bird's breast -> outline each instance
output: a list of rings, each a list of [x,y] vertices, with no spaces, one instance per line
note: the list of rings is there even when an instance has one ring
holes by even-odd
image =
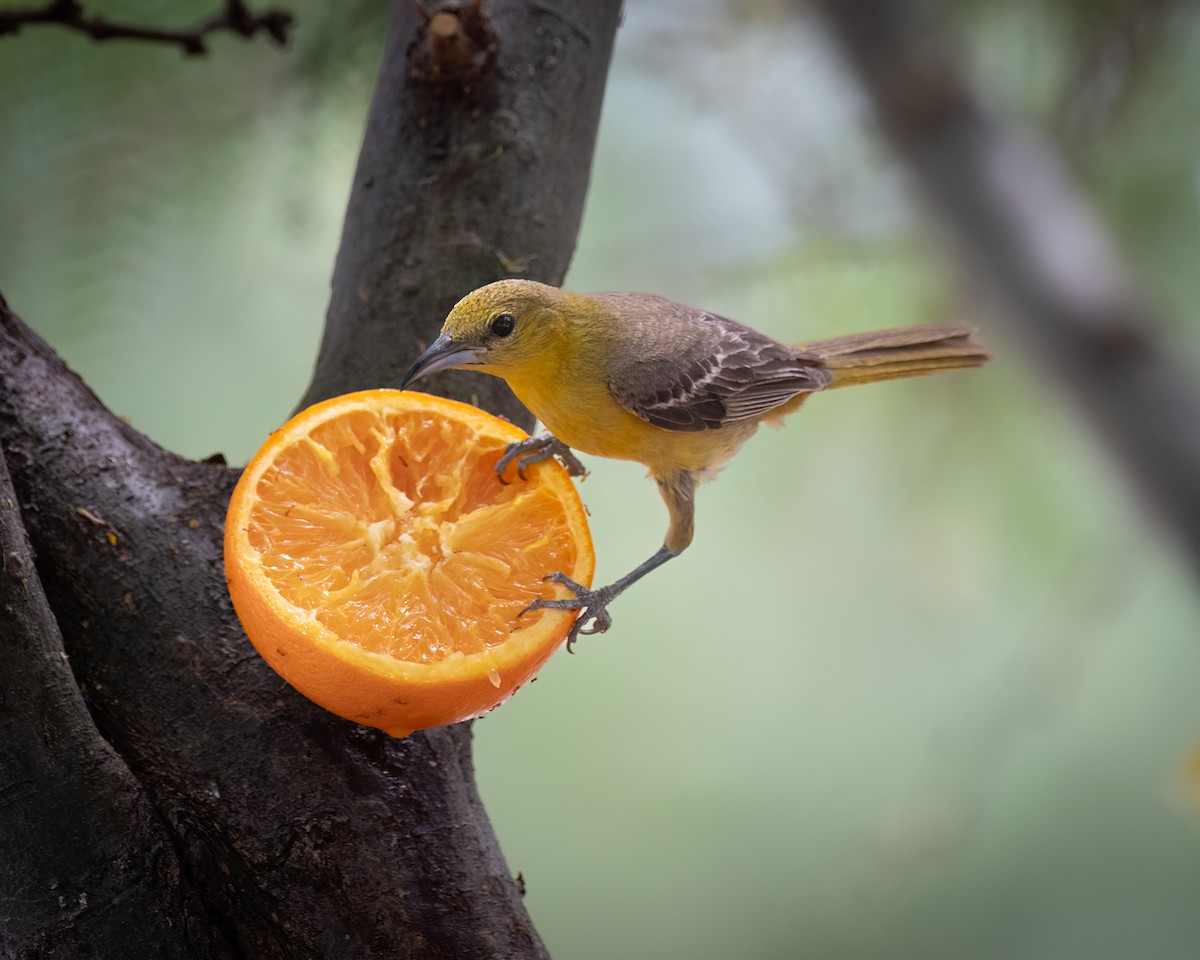
[[[506,378],[516,395],[550,433],[572,448],[589,455],[640,462],[647,465],[654,474],[664,476],[681,471],[708,474],[720,469],[754,431],[754,423],[736,424],[717,429],[687,432],[669,430],[647,423],[618,404],[603,381],[584,382],[553,378]]]

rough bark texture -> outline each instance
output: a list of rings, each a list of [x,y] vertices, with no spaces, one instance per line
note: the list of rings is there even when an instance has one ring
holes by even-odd
[[[106,956],[95,944],[118,931],[130,956],[194,958],[224,957],[230,953],[220,931],[205,925],[206,912],[195,887],[180,864],[170,828],[162,822],[145,789],[109,745],[97,736],[65,653],[58,627],[41,587],[5,462],[0,454],[0,553],[5,561],[0,586],[0,863],[4,882],[0,899],[0,956],[39,955],[81,957]]]
[[[431,44],[411,3],[395,4],[388,44],[349,203],[320,356],[303,405],[363,387],[396,386],[421,349],[434,339],[448,310],[462,295],[486,283],[516,274],[559,284],[570,262],[588,183],[580,173],[590,167],[607,63],[620,2],[557,3],[492,0],[481,7],[489,15],[490,35],[473,42],[488,64],[481,74],[469,69],[443,77],[435,70]],[[457,373],[423,382],[421,388],[472,401],[528,425],[532,422],[501,380],[479,374]]]
[[[1109,236],[1051,151],[1029,131],[1021,130],[988,107],[969,86],[942,31],[925,4],[912,0],[820,0],[819,6],[874,107],[881,126],[971,274],[1001,309],[998,313],[1039,366],[1077,402],[1149,508],[1200,572],[1200,392],[1164,338]]]
[[[0,812],[0,955],[42,957],[296,957],[481,958],[546,956],[498,848],[474,785],[467,723],[396,740],[333,717],[292,692],[254,653],[235,619],[225,589],[221,549],[223,515],[237,472],[174,457],[116,418],[0,300],[0,438],[16,495],[0,490],[4,618],[0,626]],[[543,281],[560,281],[575,240],[619,2],[485,3],[486,23],[466,8],[455,25],[425,23],[408,2],[394,3],[391,30],[347,220],[322,351],[306,402],[357,387],[394,384],[455,298],[476,285],[520,268]],[[493,389],[477,391],[481,404],[516,417],[515,403]],[[34,572],[22,524],[37,556]]]

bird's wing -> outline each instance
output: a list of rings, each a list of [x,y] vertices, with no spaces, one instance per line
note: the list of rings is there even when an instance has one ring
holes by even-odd
[[[677,431],[696,431],[718,428],[735,422],[755,419],[802,393],[818,390],[832,382],[832,374],[817,357],[796,351],[727,318],[698,311],[689,320],[688,336],[679,338],[676,351],[645,358],[627,358],[608,378],[609,391],[621,406],[655,426]]]

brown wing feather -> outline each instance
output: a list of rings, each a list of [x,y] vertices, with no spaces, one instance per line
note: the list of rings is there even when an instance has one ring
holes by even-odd
[[[697,310],[689,319],[689,336],[680,339],[680,349],[673,354],[643,359],[629,358],[609,380],[611,394],[623,407],[649,423],[669,430],[694,431],[719,428],[731,423],[755,419],[801,393],[820,390],[834,379],[819,358],[786,346],[729,319]]]

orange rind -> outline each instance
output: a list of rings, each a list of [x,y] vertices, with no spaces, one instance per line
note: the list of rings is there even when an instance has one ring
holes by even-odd
[[[522,430],[471,405],[410,391],[370,390],[334,398],[304,410],[272,434],[243,472],[231,499],[225,529],[225,564],[231,598],[246,633],[265,661],[302,694],[340,716],[397,736],[478,716],[495,707],[535,675],[568,635],[576,612],[545,609],[521,614],[533,600],[569,597],[571,592],[544,579],[558,571],[583,584],[592,582],[594,556],[585,512],[567,472],[554,461],[537,464],[506,485],[497,478],[494,467],[508,445],[527,436]]]

